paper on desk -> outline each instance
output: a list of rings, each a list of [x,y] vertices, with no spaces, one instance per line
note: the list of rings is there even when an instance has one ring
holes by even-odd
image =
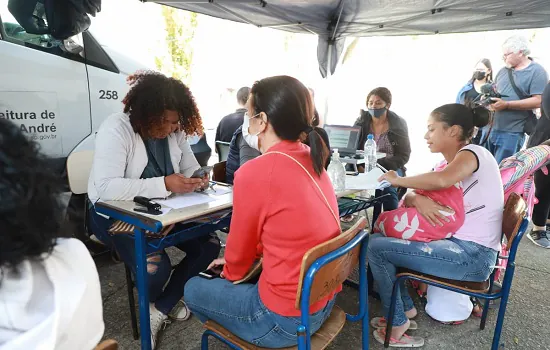
[[[214,185],[214,190],[213,190],[209,188],[202,192],[211,196],[220,196],[231,192],[232,191],[231,187],[216,185]]]
[[[201,193],[196,193],[188,193],[184,194],[174,195],[164,200],[157,200],[155,201],[164,206],[169,207],[173,209],[179,209],[200,204],[211,202],[217,200],[213,196],[209,196]]]
[[[367,190],[382,189],[391,185],[386,181],[379,182],[378,178],[384,174],[379,168],[375,168],[368,173],[361,173],[356,176],[346,176],[346,182],[345,186],[346,190]]]

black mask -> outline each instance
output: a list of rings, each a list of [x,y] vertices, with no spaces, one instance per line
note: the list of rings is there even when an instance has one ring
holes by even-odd
[[[477,80],[483,80],[486,76],[486,72],[482,71],[475,71],[473,75],[473,78]]]

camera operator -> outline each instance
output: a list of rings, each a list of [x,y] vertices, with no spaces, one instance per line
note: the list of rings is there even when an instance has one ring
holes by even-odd
[[[494,102],[490,104],[490,109],[495,111],[493,128],[484,146],[491,152],[498,162],[518,152],[522,148],[525,141],[525,134],[532,135],[536,121],[533,110],[541,107],[541,95],[548,81],[548,75],[544,68],[529,57],[530,52],[527,39],[520,36],[512,36],[503,43],[503,59],[506,66],[499,71],[495,79],[497,90],[503,98],[491,98]]]

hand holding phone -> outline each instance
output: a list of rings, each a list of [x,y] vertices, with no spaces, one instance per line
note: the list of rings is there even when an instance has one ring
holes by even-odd
[[[223,271],[223,265],[218,265],[220,266],[216,266],[203,271],[199,273],[199,276],[207,279],[211,279],[219,277]]]

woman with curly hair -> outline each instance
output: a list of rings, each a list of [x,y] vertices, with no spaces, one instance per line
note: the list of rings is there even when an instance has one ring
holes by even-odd
[[[189,89],[180,81],[155,72],[139,72],[128,79],[132,87],[124,99],[124,110],[107,118],[100,127],[96,136],[94,159],[88,185],[88,194],[92,205],[101,200],[132,200],[136,195],[151,198],[167,197],[172,193],[183,193],[192,192],[208,185],[208,178],[198,179],[189,177],[200,167],[185,136],[203,132],[201,118],[194,99]],[[192,239],[176,246],[186,253],[186,257],[172,270],[170,260],[165,251],[150,254],[147,259],[147,269],[149,276],[150,318],[152,343],[154,348],[157,333],[169,317],[178,320],[187,320],[191,314],[182,299],[185,282],[206,268],[211,261],[218,256],[220,245],[217,237],[206,237]],[[109,236],[108,231],[114,221],[97,214],[90,205],[90,229],[101,241],[112,245],[129,268],[135,274],[135,256],[133,239],[125,235]]]
[[[48,165],[48,160],[39,153],[37,144],[29,140],[9,121],[0,119],[0,210],[0,303],[2,311],[0,318],[0,346],[3,350],[26,349],[93,349],[102,338],[104,327],[100,283],[95,265],[83,242],[73,238],[63,238],[59,235],[62,207],[58,201],[63,186]]]

